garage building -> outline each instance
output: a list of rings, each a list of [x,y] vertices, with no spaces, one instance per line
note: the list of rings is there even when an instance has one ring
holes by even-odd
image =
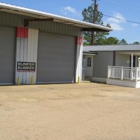
[[[83,31],[110,31],[113,29],[102,26],[72,19],[43,12],[25,8],[11,5],[2,3],[0,3],[0,85],[13,84],[26,84],[49,83],[72,83],[80,81],[82,73],[81,70],[82,64],[83,38]]]

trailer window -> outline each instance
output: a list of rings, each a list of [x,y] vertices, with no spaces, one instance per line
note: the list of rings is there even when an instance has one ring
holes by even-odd
[[[87,57],[87,67],[91,67],[91,57]]]

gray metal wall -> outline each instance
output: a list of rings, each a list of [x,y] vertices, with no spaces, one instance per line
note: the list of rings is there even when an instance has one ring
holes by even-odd
[[[113,66],[113,52],[97,52],[97,54],[93,59],[93,77],[103,78],[107,78],[107,74],[108,66],[109,65]]]
[[[75,52],[76,40],[76,36],[80,36],[81,34],[81,28],[70,25],[66,25],[62,23],[51,22],[49,21],[44,22],[46,21],[41,22],[39,21],[37,22],[30,22],[28,28],[33,29],[37,29],[41,33],[45,32],[48,36],[46,37],[44,41],[44,37],[42,36],[39,37],[39,56],[38,62],[41,69],[44,69],[44,63],[47,63],[47,70],[51,68],[51,70],[47,78],[48,81],[44,80],[46,82],[54,82],[55,78],[57,83],[58,79],[64,81],[74,81],[75,71],[75,66],[74,60],[76,55]],[[13,37],[15,42],[15,38],[16,37],[15,33],[16,27],[23,27],[24,23],[24,19],[27,19],[32,17],[13,14],[12,13],[0,12],[0,26],[6,26],[9,28],[14,28],[14,34],[8,33],[7,37],[11,36],[12,39]],[[15,59],[13,59],[15,56],[13,50],[11,50],[6,52],[7,56],[10,51],[13,54],[8,57],[12,59],[11,60],[7,62],[10,67],[8,70],[14,75],[8,78],[13,80],[14,81],[13,77],[14,76]],[[7,47],[9,47],[8,42],[11,44],[11,47],[15,47],[16,45],[13,46],[13,41],[12,43],[10,39],[9,40],[4,40],[3,44],[7,46],[4,48],[8,50]],[[42,76],[43,72],[39,69],[38,73]],[[39,79],[40,78],[39,76],[38,79],[39,81],[43,82],[44,81]],[[49,47],[49,50],[47,46],[52,47],[52,51]],[[0,60],[2,66],[4,62]],[[48,52],[44,52],[44,49],[48,50],[47,51]],[[0,47],[0,51],[2,51],[1,45]],[[60,61],[61,59],[62,63],[61,65]],[[3,82],[4,80],[0,77]],[[1,35],[1,40],[3,39]],[[53,61],[54,59],[58,61]],[[0,31],[3,35],[3,32]],[[2,54],[0,58],[2,58]],[[47,77],[43,77],[44,79]],[[43,45],[41,44],[46,43]],[[6,50],[3,52],[5,53]],[[52,55],[52,57],[49,56]]]
[[[29,28],[36,29],[40,29],[38,30],[43,31],[50,32],[60,34],[74,36],[79,36],[81,32],[79,31],[82,30],[78,27],[75,27],[70,25],[66,25],[61,23],[57,23],[48,21],[42,21],[44,22],[37,21],[39,22],[35,21],[37,22],[30,22],[29,24]],[[15,27],[19,26],[23,27],[24,19],[31,18],[29,17],[18,15],[2,12],[0,12],[0,25],[14,26]]]
[[[5,84],[3,83],[9,84],[13,84],[14,82],[14,75],[15,59],[15,46],[16,48],[15,41],[15,28],[11,27],[0,26],[0,84]]]
[[[75,37],[60,35],[47,33],[45,32],[40,32],[39,35],[39,40],[38,59],[38,67],[37,82],[40,83],[55,83],[74,82],[74,78],[75,72],[74,73],[75,57]]]
[[[130,60],[130,55],[126,54],[122,54],[116,53],[116,57],[115,61],[116,59],[115,66],[122,66],[129,67],[130,64],[126,62],[128,61],[126,60]]]

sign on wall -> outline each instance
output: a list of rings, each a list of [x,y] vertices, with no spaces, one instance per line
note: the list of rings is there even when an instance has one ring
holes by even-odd
[[[34,62],[17,62],[17,71],[18,71],[21,72],[19,71],[26,72],[35,72],[36,63]]]

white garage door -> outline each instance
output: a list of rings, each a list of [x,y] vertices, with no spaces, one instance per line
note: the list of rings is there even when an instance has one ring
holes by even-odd
[[[37,82],[40,83],[57,83],[74,82],[74,75],[75,53],[75,37],[52,34],[44,32],[40,32],[39,37],[39,41],[38,60],[38,67]]]
[[[15,28],[9,27],[0,26],[0,84],[13,84],[14,82],[14,70],[15,56],[14,58],[15,50]]]

